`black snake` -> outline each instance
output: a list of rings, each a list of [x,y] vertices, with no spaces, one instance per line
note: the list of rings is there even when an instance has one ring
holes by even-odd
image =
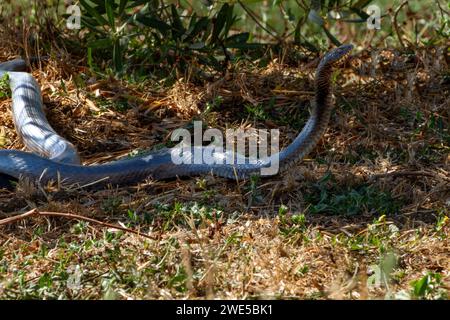
[[[261,169],[269,167],[273,161],[277,160],[281,171],[299,162],[314,148],[326,129],[328,124],[332,107],[331,98],[331,76],[333,69],[346,59],[352,50],[353,45],[343,45],[328,52],[321,60],[317,68],[315,78],[315,103],[307,122],[302,130],[291,144],[279,153],[253,162],[245,162],[221,163],[230,154],[217,152],[211,155],[218,160],[212,164],[195,164],[191,163],[175,164],[172,160],[172,152],[180,152],[174,148],[161,150],[125,160],[120,160],[103,164],[87,166],[80,165],[79,158],[74,146],[55,132],[46,120],[42,107],[42,98],[38,84],[31,74],[22,71],[26,69],[25,61],[19,59],[0,64],[0,78],[8,72],[13,104],[13,115],[16,128],[25,145],[32,153],[15,150],[0,150],[0,174],[16,179],[25,178],[38,183],[46,183],[50,181],[58,181],[70,184],[88,185],[97,182],[118,185],[134,183],[148,178],[159,179],[206,174],[210,173],[231,179],[244,178],[260,174]],[[199,151],[203,152],[205,147],[192,147],[192,152]]]

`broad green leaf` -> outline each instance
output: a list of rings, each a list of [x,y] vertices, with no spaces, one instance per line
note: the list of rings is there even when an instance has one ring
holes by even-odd
[[[427,290],[428,285],[429,281],[429,276],[427,275],[418,280],[414,283],[414,295],[418,297],[424,296]]]
[[[227,44],[236,43],[234,44],[240,43],[240,44],[244,43],[248,40],[250,36],[249,32],[245,32],[237,34],[231,36],[227,38],[226,42]]]
[[[294,41],[296,44],[300,44],[301,40],[300,41],[301,33],[301,26],[303,22],[303,20],[304,19],[300,18],[297,23],[294,33]]]
[[[120,16],[124,13],[126,6],[128,2],[128,0],[120,0],[119,9],[118,14],[119,12],[119,16]]]
[[[258,49],[262,48],[266,45],[258,43],[257,43],[228,43],[224,46],[226,46],[226,48],[235,49],[247,50]]]
[[[94,18],[86,16],[87,15],[82,15],[81,18],[82,23],[89,28],[97,29],[96,28],[96,27],[100,26],[96,20]]]
[[[98,25],[95,19],[89,17],[83,16],[81,16],[81,21],[83,26],[85,26],[97,34],[106,35],[106,32],[96,27]]]
[[[100,26],[101,25],[108,25],[108,21],[101,15],[97,12],[97,10],[92,7],[84,0],[80,0],[80,3],[83,7],[92,17],[96,19]]]
[[[187,35],[184,39],[184,42],[189,42],[192,40],[203,31],[207,27],[210,22],[210,20],[206,17],[202,17],[196,22],[194,26],[187,31]]]
[[[327,36],[333,44],[337,46],[341,46],[342,45],[341,42],[334,37],[325,26],[322,26],[323,29]]]
[[[219,11],[216,16],[216,21],[215,21],[212,33],[211,39],[211,43],[215,43],[216,42],[218,38],[220,33],[225,25],[227,19],[229,7],[228,3],[224,3]]]
[[[146,26],[153,28],[157,30],[162,34],[164,34],[168,31],[171,30],[171,26],[166,23],[158,18],[156,17],[151,17],[153,16],[148,17],[141,14],[137,14],[135,17],[136,21],[140,22]]]
[[[104,0],[89,0],[98,6],[103,6],[104,4]]]
[[[106,12],[108,18],[109,24],[114,31],[115,28],[115,18],[114,13],[111,2],[114,3],[114,0],[105,0],[105,4]]]
[[[225,39],[227,37],[230,29],[236,20],[236,16],[233,16],[234,5],[230,5],[228,8],[226,18],[226,22],[223,35],[224,35]]]
[[[115,41],[113,49],[113,57],[114,67],[116,72],[121,73],[123,68],[123,63],[122,50],[119,39],[116,41]]]
[[[189,30],[193,29],[195,24],[196,24],[197,20],[197,16],[195,12],[194,12],[189,22],[188,30]]]
[[[174,4],[172,4],[171,7],[171,11],[173,22],[173,31],[175,34],[177,38],[181,37],[185,32],[186,31],[181,20],[177,10]]]

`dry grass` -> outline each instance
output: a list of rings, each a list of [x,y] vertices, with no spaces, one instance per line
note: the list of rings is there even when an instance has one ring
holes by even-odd
[[[44,193],[22,181],[15,192],[0,191],[0,219],[36,208],[42,211],[69,212],[136,229],[154,236],[155,240],[62,218],[37,217],[0,227],[0,298],[120,298],[124,299],[213,298],[293,298],[370,299],[388,297],[413,297],[411,281],[432,273],[426,298],[448,297],[450,282],[449,210],[450,206],[449,171],[449,80],[448,52],[436,49],[417,50],[413,55],[396,54],[391,50],[383,50],[375,57],[371,51],[360,51],[346,67],[336,75],[335,108],[329,129],[306,161],[285,174],[258,181],[229,181],[211,176],[167,181],[148,181],[135,186],[95,191],[50,188]],[[171,87],[156,90],[153,82],[138,84],[110,79],[105,80],[84,76],[85,85],[77,87],[75,81],[87,68],[52,59],[32,71],[41,86],[48,117],[54,128],[78,147],[86,165],[120,158],[135,150],[145,150],[168,142],[173,129],[188,125],[194,119],[201,119],[214,128],[279,128],[283,147],[291,141],[305,122],[313,93],[313,72],[318,58],[312,55],[296,67],[278,58],[262,69],[239,63],[224,76],[204,85],[197,85],[184,78]],[[1,140],[4,148],[21,149],[10,115],[10,99],[2,99],[0,103]],[[18,48],[6,45],[0,53],[0,62],[18,53]]]

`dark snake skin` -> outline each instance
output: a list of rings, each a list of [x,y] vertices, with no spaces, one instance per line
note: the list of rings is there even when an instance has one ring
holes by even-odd
[[[235,159],[234,163],[200,164],[176,164],[172,161],[171,152],[180,152],[176,149],[166,149],[129,159],[116,161],[98,165],[84,166],[79,164],[79,158],[74,146],[55,132],[47,121],[42,108],[42,99],[38,84],[29,73],[16,71],[26,69],[25,61],[15,60],[0,64],[0,77],[8,72],[12,94],[14,120],[16,127],[26,146],[32,153],[15,150],[0,150],[0,174],[17,179],[25,178],[37,183],[46,183],[50,181],[57,181],[68,184],[88,185],[93,183],[119,185],[135,183],[147,179],[160,179],[207,174],[211,173],[215,175],[231,179],[244,178],[260,174],[261,169],[269,167],[278,158],[280,170],[285,170],[301,161],[316,145],[327,128],[332,107],[331,98],[331,76],[333,69],[346,60],[352,49],[353,45],[343,45],[328,52],[321,60],[315,74],[315,103],[309,119],[303,129],[291,144],[279,153],[254,162],[238,163]],[[226,158],[229,154],[216,152],[212,156],[218,160]],[[204,152],[206,147],[195,147],[198,151]]]

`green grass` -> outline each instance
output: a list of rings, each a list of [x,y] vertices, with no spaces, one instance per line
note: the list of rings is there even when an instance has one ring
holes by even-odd
[[[438,273],[432,272],[427,272],[422,278],[415,280],[411,283],[412,289],[412,296],[418,299],[441,300],[448,300],[448,294],[444,287],[442,280],[442,275]]]
[[[227,231],[221,239],[212,246],[202,239],[206,225],[212,222],[211,209],[193,204],[175,204],[172,208],[158,209],[162,220],[172,224],[160,227],[166,232],[175,231],[184,227],[191,240],[187,243],[178,237],[165,237],[158,242],[133,238],[122,232],[100,231],[99,236],[92,237],[92,229],[86,222],[74,223],[71,228],[72,233],[65,233],[50,242],[39,241],[46,234],[37,235],[34,241],[38,247],[25,242],[14,256],[5,255],[7,248],[0,250],[0,274],[8,277],[0,277],[3,299],[70,299],[87,298],[120,299],[128,297],[154,297],[157,293],[153,288],[163,288],[172,295],[180,297],[192,293],[193,284],[197,295],[205,295],[209,289],[203,282],[209,270],[203,259],[211,259],[224,262],[215,265],[216,280],[213,285],[220,292],[225,284],[233,286],[231,279],[223,278],[234,265],[228,264],[226,258],[239,257],[241,265],[251,265],[256,262],[250,253],[259,250],[258,256],[271,248],[263,249],[248,237],[256,230]],[[385,218],[381,218],[368,225],[366,235],[361,238],[344,234],[329,240],[323,237],[311,237],[312,231],[304,215],[289,215],[285,206],[279,209],[277,228],[285,247],[291,252],[300,245],[311,250],[320,244],[342,251],[342,243],[349,248],[348,254],[353,261],[365,251],[365,257],[368,267],[367,289],[372,290],[384,290],[386,299],[447,299],[442,273],[431,272],[409,281],[404,268],[399,266],[399,258],[402,253],[408,255],[413,254],[412,247],[406,243],[394,246],[402,236],[401,231],[392,229]],[[292,270],[292,277],[303,280],[316,272],[316,261],[307,259]],[[325,297],[328,293],[317,291],[308,295],[308,299]],[[239,226],[246,219],[239,218],[228,222],[229,226]],[[29,274],[35,263],[41,264],[42,272]],[[383,241],[385,246],[390,245],[388,249],[379,251],[380,244],[375,238]],[[409,240],[416,242],[426,235],[419,233]],[[188,249],[191,263],[187,265],[183,253]],[[275,241],[278,236],[268,238],[264,236],[257,241]],[[303,234],[300,242],[290,240],[297,234]],[[398,289],[398,284],[406,281],[409,285],[403,289]],[[286,257],[282,250],[280,264]],[[252,298],[264,297],[255,293]],[[188,214],[194,217],[194,225]]]
[[[397,214],[402,202],[398,199],[394,199],[389,192],[380,190],[373,186],[364,184],[351,187],[342,187],[337,184],[332,174],[328,173],[312,186],[312,190],[305,195],[305,199],[308,205],[308,212],[314,214],[327,214],[348,216],[368,213],[377,215],[392,214]]]
[[[8,97],[12,94],[11,93],[9,85],[9,77],[8,73],[5,73],[0,79],[0,99],[3,98]]]

